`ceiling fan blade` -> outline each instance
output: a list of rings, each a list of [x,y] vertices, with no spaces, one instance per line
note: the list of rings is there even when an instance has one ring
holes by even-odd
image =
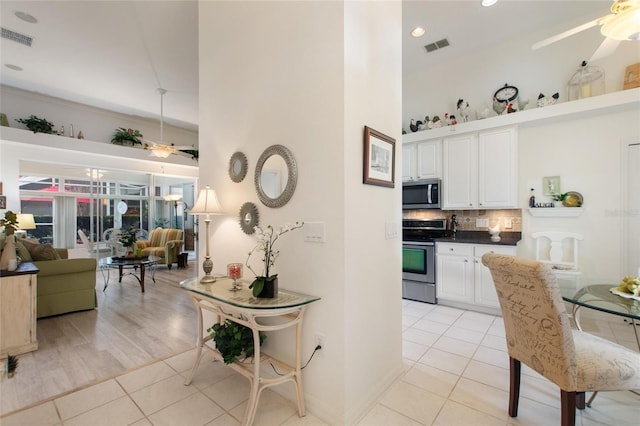
[[[536,43],[532,45],[532,50],[536,50],[556,42],[565,38],[569,37],[592,27],[596,26],[603,18],[599,18],[594,20],[573,28],[558,34]]]
[[[605,38],[605,39],[594,53],[588,62],[592,62],[604,58],[614,53],[620,43],[620,40],[616,40],[611,38]]]

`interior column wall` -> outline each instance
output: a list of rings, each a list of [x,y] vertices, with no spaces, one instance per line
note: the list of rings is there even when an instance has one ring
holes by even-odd
[[[281,287],[322,297],[308,308],[303,331],[302,359],[308,359],[315,345],[314,334],[323,333],[326,345],[304,371],[305,401],[309,410],[331,424],[345,424],[362,413],[373,394],[387,384],[389,375],[401,370],[400,261],[400,239],[384,241],[384,222],[400,218],[399,185],[394,189],[362,185],[362,134],[365,124],[400,139],[400,2],[361,3],[353,10],[348,2],[200,2],[200,183],[211,185],[217,192],[227,215],[213,218],[211,240],[214,273],[223,273],[226,262],[246,260],[246,253],[255,245],[255,237],[241,233],[237,214],[243,202],[253,202],[258,206],[261,226],[299,221],[324,223],[326,243],[304,243],[304,229],[291,232],[278,241],[279,256],[276,265]],[[289,203],[278,209],[267,208],[259,202],[253,183],[256,162],[263,150],[273,144],[283,144],[291,150],[298,166],[298,185]],[[265,344],[265,351],[291,362],[293,336],[271,333]],[[237,150],[248,157],[249,173],[241,183],[232,183],[227,173],[229,158]],[[293,399],[292,386],[281,386],[273,389]],[[393,24],[380,22],[392,10]],[[201,232],[200,253],[204,252],[205,241]],[[254,277],[245,269],[245,278],[250,281]]]

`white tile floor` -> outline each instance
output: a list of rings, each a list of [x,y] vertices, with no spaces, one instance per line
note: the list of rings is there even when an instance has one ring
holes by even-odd
[[[359,422],[358,426],[379,425],[559,425],[559,389],[523,365],[519,417],[508,418],[508,361],[501,318],[442,306],[403,301],[403,347],[405,371]],[[22,425],[181,425],[240,425],[246,405],[249,388],[248,381],[219,362],[208,362],[212,358],[207,353],[191,386],[184,386],[183,382],[193,362],[193,352],[189,351],[92,386],[51,400],[0,419],[1,426]],[[640,417],[640,397],[630,392],[607,392],[598,395],[592,407],[578,413],[576,425],[638,425]],[[311,413],[302,419],[297,416],[296,404],[267,389],[261,396],[255,425],[320,425],[325,424]],[[614,317],[588,313],[586,309],[581,320],[585,329],[637,350],[631,326]]]

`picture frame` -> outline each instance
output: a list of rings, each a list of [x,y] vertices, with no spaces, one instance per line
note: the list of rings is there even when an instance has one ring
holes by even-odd
[[[561,185],[560,176],[548,176],[543,178],[542,182],[543,196],[552,196],[556,194],[561,194]]]
[[[6,209],[6,196],[0,196],[0,209]]]
[[[363,184],[373,185],[393,188],[395,184],[395,139],[388,136],[367,126],[364,127],[363,160]]]

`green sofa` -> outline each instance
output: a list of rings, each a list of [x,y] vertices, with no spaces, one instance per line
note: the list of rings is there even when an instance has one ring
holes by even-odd
[[[96,288],[96,277],[97,263],[95,258],[81,258],[69,259],[67,249],[53,249],[47,245],[30,244],[24,240],[17,239],[16,243],[18,254],[23,261],[29,261],[39,268],[37,276],[37,317],[40,318],[72,312],[97,308]],[[40,260],[44,257],[55,257],[55,260]],[[36,250],[46,245],[49,250]],[[48,252],[47,256],[42,256],[43,251]]]
[[[40,269],[37,275],[37,318],[84,310],[97,308],[96,288],[96,272],[97,264],[95,259],[87,258],[68,259],[67,249],[56,249],[60,256],[61,260],[37,261],[32,263]]]

